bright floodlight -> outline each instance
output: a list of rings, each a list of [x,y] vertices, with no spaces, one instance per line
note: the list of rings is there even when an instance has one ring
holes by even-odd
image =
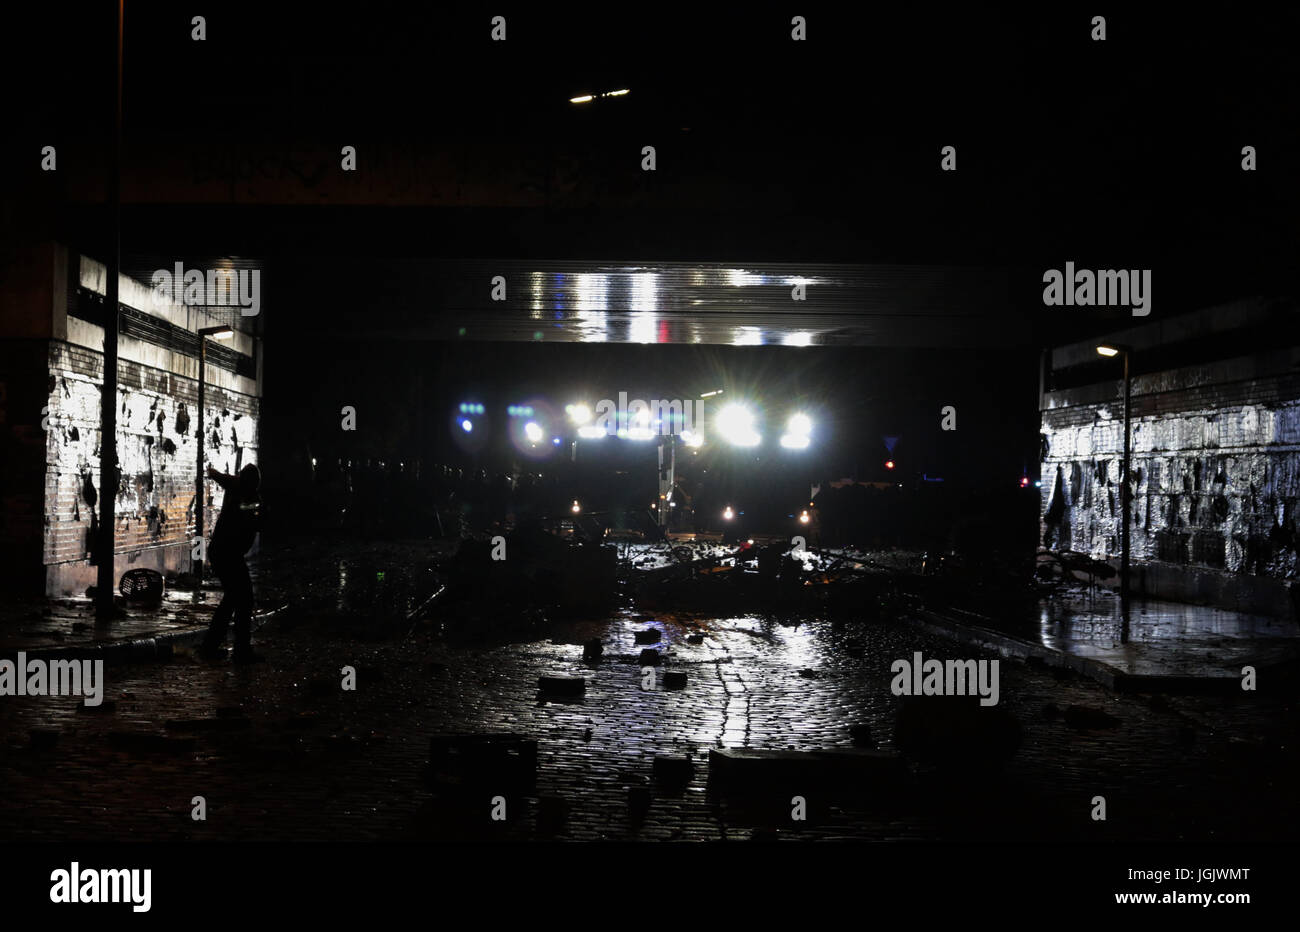
[[[680,436],[683,442],[689,447],[697,448],[703,445],[704,439],[702,434],[694,430],[686,429],[681,432]]]
[[[567,406],[566,410],[572,422],[576,425],[584,425],[591,421],[592,414],[591,409],[585,404],[578,403],[573,405]]]
[[[761,441],[761,437],[754,427],[754,414],[741,404],[729,404],[719,412],[716,423],[718,431],[729,443],[738,446],[755,446]]]
[[[657,435],[651,424],[651,415],[649,411],[641,408],[631,420],[632,422],[625,432],[620,431],[620,435],[632,440],[643,441],[654,439]]]
[[[589,102],[594,99],[594,95],[584,95],[579,97],[570,98],[570,102],[575,104]]]
[[[578,433],[579,437],[586,439],[598,439],[606,436],[607,432],[605,428],[599,426],[589,425],[579,428]]]
[[[578,500],[574,500],[571,507],[571,511],[575,514],[580,513],[581,509]]]
[[[463,419],[460,424],[462,430],[468,433],[473,431],[473,423],[468,419]]]
[[[806,449],[810,443],[810,435],[812,427],[811,419],[806,414],[798,413],[791,416],[787,423],[787,433],[782,436],[780,440],[781,446],[788,449]]]
[[[731,506],[727,506],[723,513],[723,518],[726,520],[732,520],[734,516],[734,512]]]
[[[1099,354],[1108,357],[1116,356],[1120,351],[1115,347],[1107,345],[1100,345],[1095,348]]]
[[[532,443],[538,443],[543,439],[544,433],[541,428],[536,422],[530,421],[524,426],[524,432],[527,439]]]
[[[804,524],[808,524],[810,521],[809,511],[805,510],[801,512],[799,519],[800,523]]]

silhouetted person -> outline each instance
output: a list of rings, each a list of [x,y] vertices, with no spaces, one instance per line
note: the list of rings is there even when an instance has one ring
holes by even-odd
[[[220,580],[223,588],[223,598],[215,613],[199,654],[209,659],[220,655],[232,617],[235,630],[235,647],[232,660],[239,663],[257,660],[251,649],[251,624],[253,604],[253,590],[245,557],[261,527],[260,472],[254,464],[243,466],[237,476],[227,475],[209,467],[208,476],[225,489],[223,504],[207,549],[209,564]]]

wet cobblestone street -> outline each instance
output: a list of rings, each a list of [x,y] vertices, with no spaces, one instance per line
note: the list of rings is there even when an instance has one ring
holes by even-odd
[[[0,702],[0,839],[390,839],[503,838],[732,840],[759,837],[991,840],[1282,840],[1295,825],[1297,760],[1294,709],[1285,700],[1254,692],[1222,697],[1120,696],[1071,673],[1002,660],[1001,703],[1024,727],[1023,746],[1001,774],[987,778],[913,764],[905,788],[823,800],[810,793],[808,822],[791,821],[789,795],[741,807],[709,791],[707,752],[722,747],[809,750],[853,747],[850,726],[867,724],[879,748],[890,749],[898,700],[890,693],[890,662],[919,650],[929,657],[974,657],[970,650],[902,623],[872,626],[815,621],[791,627],[758,617],[703,619],[642,615],[627,609],[608,620],[553,626],[545,640],[454,647],[422,626],[407,638],[361,642],[271,623],[258,636],[268,662],[248,667],[202,664],[183,654],[161,662],[108,667],[104,706],[84,709],[76,698],[9,697]],[[448,796],[429,782],[429,737],[448,732],[513,732],[538,740],[536,788],[507,794],[506,820],[490,820],[492,786]],[[663,631],[654,690],[645,690],[634,633],[651,625]],[[695,772],[686,787],[666,788],[651,773],[656,753],[693,758]],[[542,700],[538,676],[583,676],[587,690],[580,700]],[[1071,704],[1101,709],[1120,720],[1114,728],[1071,729],[1058,713]],[[604,644],[603,660],[584,664],[582,643],[595,636]],[[686,672],[685,689],[663,690],[664,670]],[[357,668],[356,692],[340,689],[340,667]],[[1107,798],[1107,821],[1090,819],[1094,795]],[[206,797],[207,821],[190,819],[194,796]]]

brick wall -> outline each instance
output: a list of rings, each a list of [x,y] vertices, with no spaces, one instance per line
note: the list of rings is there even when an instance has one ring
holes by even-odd
[[[148,551],[173,549],[173,561],[183,553],[186,566],[194,530],[194,496],[197,422],[197,381],[127,360],[119,361],[118,448],[121,477],[116,493],[116,545],[119,561],[136,564]],[[99,413],[102,354],[84,347],[54,340],[49,346],[50,396],[50,428],[47,435],[44,561],[47,567],[88,564],[99,495]],[[211,385],[206,388],[205,461],[228,472],[257,459],[258,399]],[[74,591],[86,577],[86,572],[50,573],[52,590]],[[209,482],[205,529],[210,534],[222,496],[220,488]]]
[[[1133,503],[1131,541],[1133,560],[1287,582],[1297,576],[1296,542],[1300,534],[1300,382],[1295,349],[1138,376],[1133,381],[1132,416]],[[1101,559],[1119,557],[1121,517],[1119,490],[1123,437],[1121,384],[1114,382],[1046,394],[1041,426],[1049,447],[1042,466],[1043,529],[1053,547],[1084,552]],[[1064,510],[1058,523],[1047,519],[1059,485]]]

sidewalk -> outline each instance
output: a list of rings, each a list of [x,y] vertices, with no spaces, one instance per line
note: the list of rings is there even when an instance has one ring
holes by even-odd
[[[198,645],[222,596],[220,589],[206,586],[201,593],[179,590],[166,592],[161,605],[131,606],[118,600],[123,615],[103,624],[97,622],[94,602],[90,598],[57,600],[39,599],[11,604],[4,612],[6,617],[0,627],[0,658],[14,659],[20,650],[30,657],[65,657],[98,658],[110,663],[141,660],[165,655],[176,647]],[[256,611],[253,620],[254,631],[288,607],[280,605]]]
[[[404,616],[435,588],[427,570],[428,559],[447,545],[426,541],[385,542],[312,537],[279,540],[264,546],[248,561],[256,596],[253,630],[287,613],[290,606],[303,616],[358,620]],[[170,653],[173,648],[198,645],[222,596],[218,580],[207,578],[201,592],[167,586],[161,605],[135,606],[116,600],[124,614],[105,624],[97,624],[91,598],[51,599],[38,597],[0,604],[0,658],[13,659],[19,650],[37,656],[91,656],[109,661],[150,659]]]
[[[1279,673],[1291,677],[1300,666],[1300,624],[1294,621],[1247,614],[1212,607],[1137,599],[1131,601],[1127,633],[1116,594],[1102,589],[1089,598],[1081,595],[1039,602],[1037,618],[992,618],[957,609],[921,609],[912,613],[915,625],[1006,656],[1040,660],[1050,666],[1074,670],[1119,691],[1199,693],[1241,690],[1243,667],[1254,666],[1261,690],[1276,685]]]

